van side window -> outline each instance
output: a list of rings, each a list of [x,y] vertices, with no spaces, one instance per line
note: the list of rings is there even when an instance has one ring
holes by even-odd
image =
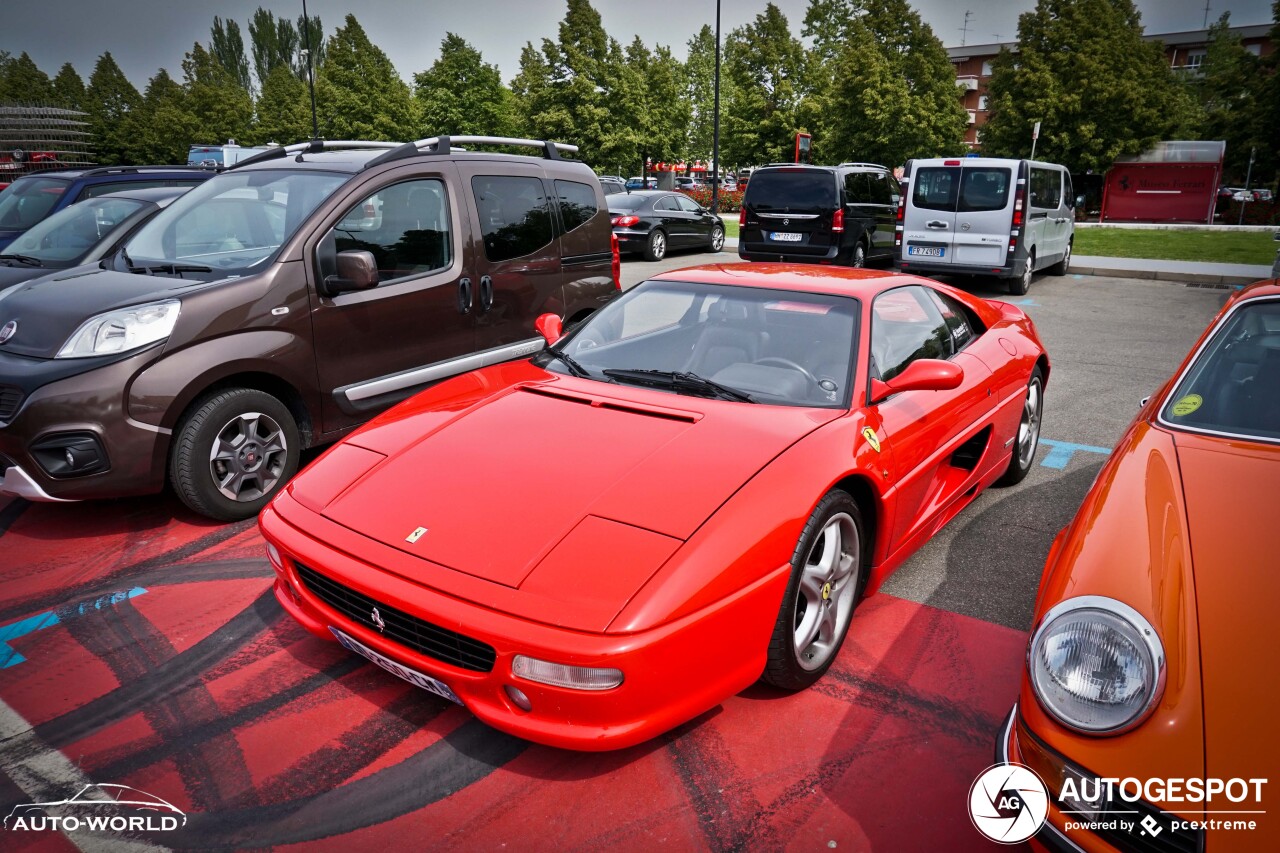
[[[962,190],[958,210],[962,212],[975,212],[1001,210],[1005,208],[1008,200],[1011,180],[1011,172],[1008,168],[966,167],[963,169]]]
[[[844,179],[846,203],[853,204],[865,204],[871,201],[867,183],[867,174],[859,172],[850,172],[845,174]]]
[[[934,210],[955,211],[958,184],[961,172],[960,168],[929,167],[918,169],[914,180],[913,201],[914,207]]]
[[[1030,171],[1030,203],[1032,207],[1040,208],[1055,209],[1059,207],[1061,200],[1061,171],[1032,167]]]
[[[326,256],[330,253],[357,250],[372,252],[377,264],[380,284],[445,268],[451,264],[452,242],[450,231],[446,188],[439,179],[419,179],[384,187],[352,207],[321,243],[321,264],[327,267]]]
[[[533,177],[475,176],[471,181],[479,216],[486,257],[490,262],[498,262],[528,255],[549,244],[553,238],[551,215],[541,180]]]
[[[874,363],[872,373],[883,381],[887,381],[898,375],[913,361],[920,359],[947,359],[953,354],[952,333],[936,305],[920,286],[908,286],[884,292],[875,299],[872,309],[871,354]]]
[[[893,197],[897,184],[887,175],[867,173],[870,188],[869,201],[874,204],[883,205],[890,205],[895,203]]]
[[[582,183],[556,179],[555,184],[558,197],[561,216],[565,231],[571,231],[590,220],[598,210],[594,188]]]

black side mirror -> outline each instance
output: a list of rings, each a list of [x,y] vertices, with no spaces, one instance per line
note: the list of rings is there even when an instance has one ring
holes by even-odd
[[[343,292],[368,290],[378,286],[379,279],[376,261],[371,252],[359,250],[350,250],[337,253],[336,259],[337,275],[326,276],[324,284],[327,295],[336,295]]]

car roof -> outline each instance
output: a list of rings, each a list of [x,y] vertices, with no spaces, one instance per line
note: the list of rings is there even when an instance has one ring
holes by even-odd
[[[870,297],[884,290],[909,284],[923,284],[932,286],[936,283],[914,275],[862,268],[820,267],[811,264],[759,263],[739,264],[710,264],[670,271],[653,276],[650,280],[724,285],[861,297]]]
[[[160,175],[167,177],[178,175],[205,174],[210,176],[214,173],[210,170],[182,165],[161,165],[159,166],[130,166],[100,167],[81,169],[49,169],[32,172],[15,179],[15,181],[38,178],[48,178],[71,181],[82,179],[89,180],[100,179],[104,181],[127,180],[143,180]]]
[[[133,190],[123,190],[93,197],[97,199],[122,198],[155,203],[163,206],[191,189],[189,186],[175,186],[173,187],[150,187]]]

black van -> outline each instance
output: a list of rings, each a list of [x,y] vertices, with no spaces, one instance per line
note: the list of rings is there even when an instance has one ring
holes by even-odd
[[[774,164],[753,171],[740,211],[739,257],[751,261],[777,261],[838,264],[861,267],[871,260],[892,261],[899,187],[888,168],[870,163],[844,163],[834,167],[785,164]]]

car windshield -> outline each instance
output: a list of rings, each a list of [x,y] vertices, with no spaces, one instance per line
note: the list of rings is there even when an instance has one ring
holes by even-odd
[[[1167,424],[1191,430],[1274,441],[1280,440],[1280,299],[1245,302],[1233,311],[1195,360],[1165,404],[1160,418]]]
[[[149,203],[132,199],[100,197],[75,204],[41,221],[11,243],[3,252],[9,254],[18,254],[37,259],[47,265],[72,265],[83,257],[121,222]]]
[[[833,408],[848,406],[859,306],[854,298],[833,295],[671,281],[651,281],[639,285],[597,312],[566,339],[538,358],[548,369],[621,384],[634,384],[682,393],[779,405]],[[570,365],[555,357],[558,352],[570,357]]]
[[[0,230],[19,230],[24,231],[44,219],[56,204],[60,196],[66,191],[68,184],[65,180],[44,178],[30,178],[16,181],[0,193]]]
[[[349,175],[307,170],[294,171],[270,169],[226,172],[199,185],[166,208],[126,243],[127,262],[136,267],[178,263],[208,267],[219,276],[231,273],[250,274],[263,267],[323,200],[349,179]]]

